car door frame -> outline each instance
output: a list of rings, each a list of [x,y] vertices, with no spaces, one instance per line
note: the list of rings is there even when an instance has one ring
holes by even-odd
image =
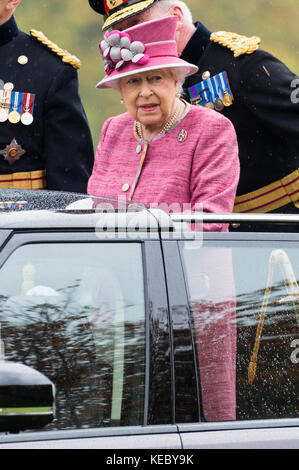
[[[116,427],[112,430],[99,428],[94,430],[58,431],[46,431],[30,432],[17,436],[0,436],[0,446],[10,442],[25,441],[43,441],[51,439],[51,434],[56,439],[81,438],[90,436],[102,438],[128,435],[143,436],[147,434],[151,436],[156,433],[168,436],[168,445],[178,449],[181,442],[178,438],[177,427],[173,426],[174,420],[174,408],[173,403],[174,389],[172,380],[173,372],[171,357],[170,325],[167,293],[163,261],[159,234],[138,234],[138,237],[127,233],[119,233],[114,238],[110,233],[108,238],[106,233],[84,230],[61,230],[47,229],[43,230],[4,231],[1,239],[2,247],[0,254],[0,269],[12,253],[18,248],[27,244],[46,243],[86,243],[90,242],[101,243],[140,243],[142,247],[142,253],[145,285],[146,335],[146,375],[145,398],[144,421],[143,426],[128,426]],[[142,439],[143,445],[151,447],[151,440]]]
[[[197,371],[197,362],[193,338],[182,334],[182,324],[189,322],[191,329],[187,291],[187,287],[184,280],[183,264],[180,254],[179,242],[186,241],[182,238],[175,237],[171,240],[166,236],[162,243],[169,300],[174,352],[173,356],[175,376],[174,380],[175,386],[176,422],[182,441],[183,449],[241,448],[245,449],[256,448],[299,448],[299,418],[292,418],[249,420],[241,420],[222,422],[204,422],[201,404],[201,393],[199,389],[200,379],[200,371]],[[274,232],[260,233],[244,232],[230,233],[203,233],[203,240],[212,241],[224,240],[230,242],[264,242],[271,241],[295,243],[299,241],[299,234]],[[177,346],[184,343],[189,353],[185,355],[185,370],[189,371],[188,380],[192,383],[194,404],[193,409],[194,416],[198,415],[198,419],[188,423],[177,404],[184,397],[184,387],[182,387],[182,379],[179,375],[180,367],[182,360],[181,354]],[[192,413],[192,396],[190,393],[189,401],[190,409]],[[183,315],[179,322],[177,314]]]

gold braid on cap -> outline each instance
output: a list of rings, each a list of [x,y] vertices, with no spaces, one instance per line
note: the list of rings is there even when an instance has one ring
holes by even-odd
[[[154,3],[154,0],[143,0],[145,1],[135,3],[135,4],[126,7],[120,10],[110,14],[110,15],[106,20],[104,24],[103,28],[107,29],[108,28],[113,24],[136,14],[146,9]]]
[[[80,60],[75,56],[70,54],[69,52],[59,47],[54,43],[47,38],[43,33],[33,29],[31,30],[30,31],[30,35],[39,41],[44,45],[48,47],[48,48],[59,56],[62,57],[62,61],[71,65],[76,69],[79,69],[81,64]]]
[[[214,42],[220,44],[225,47],[229,49],[234,53],[234,57],[238,57],[244,54],[251,54],[255,52],[259,47],[261,40],[260,38],[256,36],[248,37],[240,35],[230,32],[221,31],[219,32],[215,32],[211,34],[210,39]]]

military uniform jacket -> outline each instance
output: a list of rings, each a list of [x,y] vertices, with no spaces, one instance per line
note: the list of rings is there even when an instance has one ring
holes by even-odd
[[[187,80],[184,86],[188,97],[188,88],[203,80],[202,73],[209,72],[211,77],[226,71],[233,97],[233,103],[221,111],[234,125],[238,140],[241,173],[234,212],[297,212],[296,204],[299,199],[299,102],[294,86],[299,86],[299,79],[284,64],[267,52],[257,47],[255,51],[242,52],[237,58],[237,49],[217,42],[217,36],[212,35],[202,24],[198,22],[197,30],[182,54],[182,58],[197,65],[200,70]],[[228,38],[234,36],[227,33]]]
[[[13,18],[0,28],[0,78],[3,92],[3,84],[13,84],[13,89],[24,96],[29,93],[34,96],[33,123],[25,125],[21,122],[11,123],[8,119],[0,123],[0,187],[31,189],[48,189],[86,193],[88,179],[92,170],[94,155],[91,134],[83,107],[79,96],[77,70],[70,63],[65,63],[59,55],[35,38],[19,30]],[[3,98],[0,104],[3,109]]]

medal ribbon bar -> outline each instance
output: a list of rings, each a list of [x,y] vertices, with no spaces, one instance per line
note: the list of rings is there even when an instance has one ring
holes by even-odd
[[[230,86],[227,74],[226,72],[222,72],[210,78],[208,78],[188,88],[188,92],[192,103],[197,104],[204,106],[208,103],[214,103],[218,100],[222,100],[227,95],[229,95],[233,101],[233,95]]]
[[[33,115],[35,99],[35,94],[0,89],[0,122],[4,122],[8,119],[11,123],[16,124],[20,121],[19,117],[21,118],[21,122],[25,125],[30,125],[33,121]]]
[[[224,94],[219,84],[217,76],[215,76],[210,79],[209,80],[210,87],[212,88],[213,98],[214,101],[218,98],[222,100]]]
[[[12,93],[11,91],[11,98],[10,111],[17,111],[20,115],[22,100],[22,93],[13,91]]]
[[[11,103],[11,91],[1,90],[0,91],[0,99],[1,105],[0,103],[1,108],[3,108],[7,109],[7,113],[9,111]]]
[[[22,106],[22,113],[21,120],[24,125],[30,125],[33,121],[33,111],[34,107],[35,95],[31,93],[23,93]]]
[[[20,121],[20,117],[22,98],[22,94],[19,92],[11,92],[11,100],[10,111],[8,116],[8,120],[12,123],[15,124],[19,122]]]
[[[11,91],[1,90],[0,91],[0,122],[4,122],[7,121],[8,117],[9,110],[10,106],[11,96]]]
[[[221,89],[225,92],[227,92],[233,99],[233,95],[230,86],[227,74],[226,72],[222,72],[217,76],[220,82]]]

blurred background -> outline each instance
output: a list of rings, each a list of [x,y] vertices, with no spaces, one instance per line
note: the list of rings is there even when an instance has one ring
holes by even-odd
[[[99,42],[102,38],[102,17],[89,7],[88,0],[23,0],[16,11],[15,16],[19,26],[23,31],[27,32],[31,29],[42,31],[48,38],[62,48],[77,56],[81,61],[81,67],[79,71],[80,89],[80,95],[88,117],[94,141],[94,147],[98,143],[101,126],[106,118],[124,111],[124,107],[120,103],[120,95],[113,90],[96,90],[95,85],[103,76],[103,64],[98,49]],[[185,0],[193,14],[194,20],[201,20],[211,31],[224,30],[246,35],[259,35],[262,40],[262,48],[275,55],[287,65],[290,69],[299,75],[298,26],[298,0],[252,0],[241,3],[241,0]]]

